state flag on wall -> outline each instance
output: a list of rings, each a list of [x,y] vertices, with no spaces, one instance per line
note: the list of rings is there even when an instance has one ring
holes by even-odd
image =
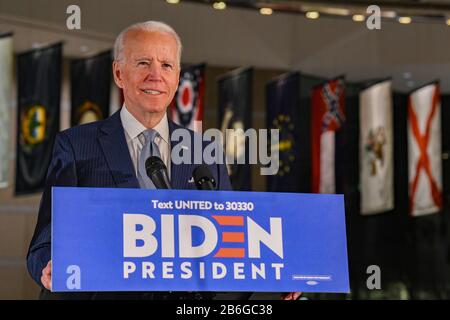
[[[16,175],[15,194],[25,194],[40,191],[44,188],[46,173],[51,159],[54,140],[60,126],[60,96],[61,82],[62,44],[59,43],[48,47],[34,50],[18,55],[18,85],[17,142]]]
[[[442,137],[443,171],[443,193],[444,203],[450,203],[450,126],[446,125],[442,125]],[[443,124],[450,124],[450,95],[441,95],[442,111],[442,120],[441,120]],[[450,232],[448,232],[448,236],[450,237]],[[450,240],[448,243],[450,244]]]
[[[187,67],[182,69],[178,89],[171,104],[170,111],[171,120],[184,127],[199,132],[201,127],[194,128],[194,121],[203,121],[203,116],[205,88],[205,64],[200,64]]]
[[[409,95],[408,104],[408,124],[407,126],[408,140],[409,211],[411,216],[419,216],[439,212],[442,208],[442,166],[441,125],[441,104],[439,83],[435,82],[415,90]]]
[[[80,59],[75,59],[71,61],[71,126],[87,123],[103,119],[109,116],[112,69],[112,64],[111,51],[109,50],[92,57]]]
[[[9,163],[9,143],[10,139],[9,134],[11,126],[10,125],[10,110],[12,98],[13,65],[13,48],[12,33],[0,35],[0,188],[7,187],[8,185]]]
[[[345,83],[343,77],[339,77],[314,87],[312,94],[312,108],[311,112],[312,116],[311,127],[311,148],[312,186],[311,191],[314,193],[336,193],[335,165],[336,164],[335,157],[335,133],[343,126],[345,119],[344,107],[345,95]]]
[[[359,143],[360,165],[361,214],[372,214],[392,210],[394,206],[393,161],[393,129],[392,88],[392,82],[390,79],[372,84],[362,91],[359,96],[360,102],[360,138]]]
[[[267,84],[266,88],[267,128],[279,130],[279,144],[271,147],[273,151],[278,150],[279,156],[278,172],[274,175],[267,175],[267,191],[290,192],[299,192],[300,148],[299,144],[300,140],[299,124],[300,118],[300,73],[295,72],[282,75]]]
[[[218,114],[219,126],[225,138],[225,142],[224,151],[227,158],[233,160],[227,163],[227,169],[234,190],[241,191],[251,191],[251,172],[248,160],[248,143],[243,133],[251,126],[252,87],[252,68],[244,68],[235,70],[221,77],[218,81],[218,100],[219,110]],[[245,158],[245,164],[238,164],[238,160]]]

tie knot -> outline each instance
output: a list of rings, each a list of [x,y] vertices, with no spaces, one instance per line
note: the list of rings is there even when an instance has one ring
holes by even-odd
[[[153,142],[156,137],[158,136],[158,132],[156,130],[152,129],[148,129],[142,132],[142,133],[145,139],[145,143]]]

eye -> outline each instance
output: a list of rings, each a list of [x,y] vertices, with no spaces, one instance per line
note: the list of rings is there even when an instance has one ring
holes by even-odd
[[[162,66],[164,69],[172,70],[173,69],[173,65],[169,63],[163,63]]]
[[[138,64],[138,66],[148,66],[149,64],[149,62],[147,61],[139,61]]]

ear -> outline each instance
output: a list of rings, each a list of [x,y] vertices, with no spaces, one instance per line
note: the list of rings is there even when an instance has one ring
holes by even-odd
[[[113,61],[113,65],[112,65],[114,80],[116,84],[119,88],[123,89],[123,85],[122,72],[120,64],[117,61]]]

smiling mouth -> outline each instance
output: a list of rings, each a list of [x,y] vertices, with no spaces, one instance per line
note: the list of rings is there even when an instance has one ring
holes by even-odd
[[[148,90],[142,89],[140,90],[146,94],[153,95],[159,95],[164,93],[164,92],[156,90]]]

